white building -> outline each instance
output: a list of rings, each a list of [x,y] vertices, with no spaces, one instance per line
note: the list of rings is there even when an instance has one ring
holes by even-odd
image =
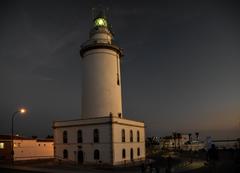
[[[177,149],[187,151],[197,151],[205,148],[205,143],[201,141],[200,142],[198,137],[196,137],[196,140],[192,140],[192,137],[189,136],[189,134],[185,134],[177,133],[180,135],[172,136],[167,136],[160,139],[160,148],[163,149],[173,150]]]
[[[145,130],[144,123],[126,119],[123,117],[122,110],[121,81],[120,61],[121,61],[123,55],[122,51],[113,41],[113,37],[112,33],[109,29],[109,25],[107,20],[104,15],[98,15],[94,17],[94,26],[90,32],[90,39],[82,45],[80,52],[82,59],[83,76],[82,89],[82,108],[81,119],[65,121],[57,121],[53,122],[55,151],[55,157],[60,160],[71,161],[83,164],[101,164],[116,165],[141,161],[145,160]]]
[[[15,161],[24,160],[45,159],[49,159],[54,157],[53,143],[53,139],[36,139],[18,136],[14,136],[13,145],[14,143],[13,151],[14,149],[14,159]],[[9,135],[0,135],[0,160],[11,160],[11,136]]]
[[[240,148],[240,139],[230,139],[232,140],[228,139],[224,139],[226,140],[213,140],[212,139],[211,144],[213,144],[219,149],[236,149]]]

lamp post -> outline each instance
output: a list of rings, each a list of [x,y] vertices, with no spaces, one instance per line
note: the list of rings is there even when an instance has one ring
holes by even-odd
[[[11,160],[13,165],[14,163],[14,120],[15,116],[19,113],[21,114],[25,114],[26,113],[26,109],[22,108],[18,110],[12,114],[11,127]]]

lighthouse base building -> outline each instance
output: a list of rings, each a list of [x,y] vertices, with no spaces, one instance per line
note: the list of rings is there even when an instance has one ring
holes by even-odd
[[[93,20],[94,25],[90,32],[90,37],[81,47],[80,54],[82,58],[82,96],[81,119],[65,121],[56,121],[53,123],[54,137],[54,154],[56,159],[63,161],[67,161],[82,164],[100,164],[117,165],[141,162],[145,160],[145,130],[144,123],[123,118],[122,111],[121,84],[121,78],[120,63],[123,56],[123,51],[117,46],[113,40],[113,35],[109,27],[105,16],[100,12]]]
[[[81,164],[98,164],[117,165],[128,164],[145,161],[145,134],[144,123],[125,119],[121,118],[111,117],[102,117],[100,118],[82,119],[76,120],[62,121],[58,121],[54,122],[54,131],[55,153],[55,158],[60,160],[71,161]]]

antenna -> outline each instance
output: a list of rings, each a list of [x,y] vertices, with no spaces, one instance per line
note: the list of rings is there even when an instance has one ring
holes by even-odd
[[[92,10],[92,20],[94,20],[94,14],[95,8],[94,7],[90,10]]]
[[[94,21],[95,19],[101,17],[107,19],[108,17],[109,8],[101,6],[96,7],[92,8],[92,17]]]

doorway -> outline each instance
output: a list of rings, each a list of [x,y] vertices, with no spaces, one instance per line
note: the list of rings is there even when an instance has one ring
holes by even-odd
[[[84,161],[84,155],[82,150],[81,150],[79,151],[78,152],[78,163],[82,164]]]
[[[133,160],[133,149],[131,147],[130,154],[130,159]]]

